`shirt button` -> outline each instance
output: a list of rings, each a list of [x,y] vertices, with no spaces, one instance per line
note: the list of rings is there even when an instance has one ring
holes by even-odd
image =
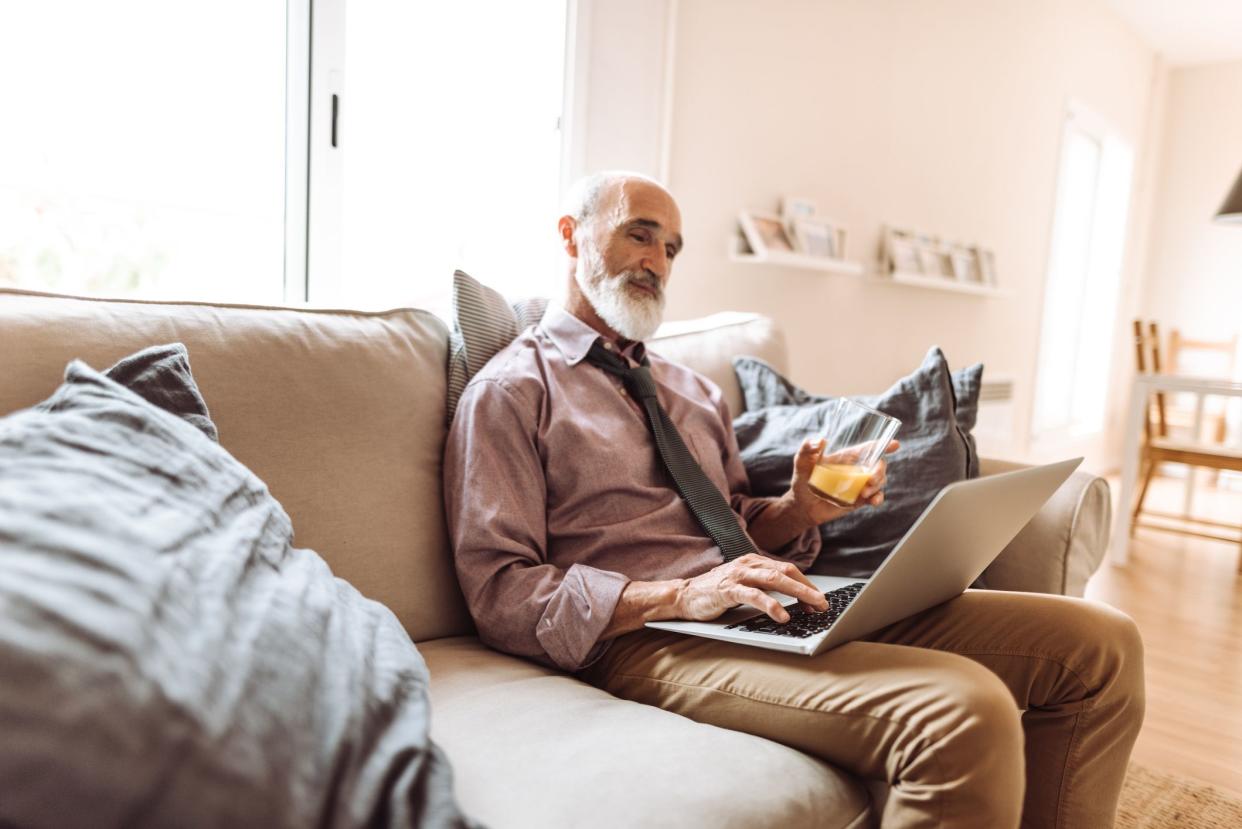
[[[607,341],[603,344],[605,349],[610,351],[614,350],[614,347],[612,343]]]

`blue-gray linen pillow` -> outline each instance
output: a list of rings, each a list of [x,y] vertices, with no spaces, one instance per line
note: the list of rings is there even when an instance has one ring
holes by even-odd
[[[871,575],[938,492],[949,483],[978,476],[978,459],[974,439],[970,432],[976,422],[982,363],[951,373],[941,349],[932,346],[919,368],[880,395],[858,396],[854,398],[903,421],[897,436],[902,448],[887,456],[888,474],[884,503],[877,507],[864,507],[821,526],[824,549],[809,572],[861,578]],[[792,459],[803,440],[821,435],[835,398],[812,395],[792,384],[768,364],[756,358],[740,357],[732,360],[747,408],[733,423],[753,495],[778,496],[787,490],[792,472]]]
[[[216,431],[190,374],[184,346],[148,348],[113,367],[115,377],[135,384],[134,392],[76,360],[67,367],[64,382],[46,402],[0,419],[0,826],[466,826],[454,800],[448,762],[429,737],[428,673],[424,661],[392,613],[336,577],[314,551],[293,548],[291,520],[263,483],[213,440]]]

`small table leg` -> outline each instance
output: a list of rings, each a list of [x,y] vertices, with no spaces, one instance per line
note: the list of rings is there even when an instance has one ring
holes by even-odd
[[[1110,549],[1110,563],[1115,566],[1125,566],[1128,561],[1128,549],[1135,485],[1137,476],[1140,446],[1139,442],[1142,426],[1143,410],[1147,400],[1146,387],[1137,376],[1131,389],[1125,428],[1118,509]]]
[[[1197,482],[1198,468],[1193,466],[1187,466],[1187,474],[1183,507],[1183,516],[1188,517],[1192,514],[1194,489]],[[1204,413],[1205,396],[1200,394],[1196,396],[1195,410],[1192,431],[1192,439],[1196,442],[1200,442]]]

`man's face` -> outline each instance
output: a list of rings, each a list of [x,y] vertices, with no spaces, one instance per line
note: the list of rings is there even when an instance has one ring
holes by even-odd
[[[680,212],[672,197],[662,188],[640,180],[626,180],[602,197],[596,213],[578,229],[578,258],[574,279],[601,319],[625,339],[644,340],[656,331],[662,319],[667,285],[673,260],[682,247]]]

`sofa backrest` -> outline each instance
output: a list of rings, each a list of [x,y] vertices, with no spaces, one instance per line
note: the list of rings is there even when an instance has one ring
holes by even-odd
[[[66,364],[76,357],[101,370],[124,356],[149,345],[177,341],[186,343],[194,375],[218,428],[221,444],[265,482],[293,519],[296,545],[316,550],[340,577],[391,609],[416,641],[474,632],[452,568],[443,515],[441,481],[446,384],[447,328],[430,312],[406,309],[376,313],[212,304],[92,299],[0,289],[0,416],[41,402],[59,385]],[[730,360],[736,354],[759,356],[783,372],[788,368],[784,338],[773,320],[751,314],[728,313],[664,326],[650,345],[657,353],[695,369],[721,386],[734,414],[741,412],[741,398]]]
[[[774,320],[759,315],[736,312],[723,312],[708,317],[665,324],[649,343],[651,350],[667,359],[686,365],[704,375],[720,386],[733,415],[743,412],[743,401],[732,365],[732,357],[743,355],[757,357],[767,362],[784,375],[788,376],[788,355],[784,336]]]
[[[415,640],[468,633],[473,630],[453,572],[444,523],[440,481],[444,428],[447,327],[428,311],[400,310],[378,313],[86,299],[0,290],[0,416],[44,400],[60,383],[65,365],[76,356],[99,370],[144,346],[175,341],[186,343],[193,370],[225,447],[264,481],[293,519],[296,545],[317,550],[341,578],[391,608]]]

